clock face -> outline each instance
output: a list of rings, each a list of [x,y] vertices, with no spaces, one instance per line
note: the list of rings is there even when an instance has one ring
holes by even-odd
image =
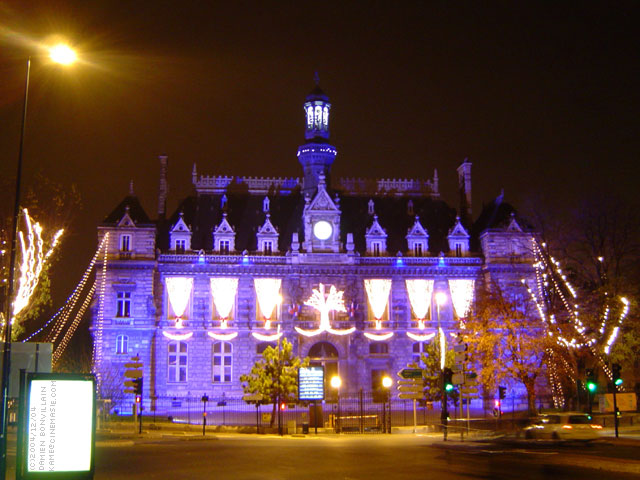
[[[313,232],[315,237],[320,240],[326,240],[331,237],[332,231],[332,227],[330,223],[326,221],[322,220],[316,222],[313,227]]]

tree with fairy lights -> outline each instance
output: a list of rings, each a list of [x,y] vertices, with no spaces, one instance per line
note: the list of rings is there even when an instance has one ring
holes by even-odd
[[[22,291],[19,283],[16,283],[17,294],[22,296],[22,305],[13,325],[12,337],[17,340],[25,330],[29,330],[31,325],[39,325],[43,315],[47,315],[51,304],[49,268],[56,260],[59,250],[54,248],[58,240],[53,234],[68,226],[81,203],[79,194],[75,186],[65,187],[50,180],[47,176],[40,172],[36,174],[25,190],[21,203],[27,210],[29,217],[28,222],[24,210],[19,221],[24,243],[18,237],[16,265],[16,282],[22,281]],[[13,191],[14,179],[7,177],[0,177],[0,291],[0,297],[4,297],[7,285],[10,256],[10,233],[12,229],[13,217],[10,208],[13,204]],[[37,233],[34,228],[37,223],[47,226]],[[41,253],[47,257],[38,267],[38,257]],[[21,268],[27,264],[30,271],[22,275]],[[32,276],[37,272],[37,280]]]
[[[478,289],[473,313],[465,319],[465,328],[472,358],[479,364],[478,379],[487,391],[495,391],[498,385],[514,380],[519,382],[526,388],[529,414],[536,414],[535,402],[537,385],[546,371],[546,365],[551,353],[557,346],[554,340],[548,336],[546,326],[524,294],[522,284],[511,285],[507,291],[495,282]]]
[[[634,360],[640,352],[640,330],[637,326],[638,313],[633,305],[640,293],[640,224],[638,211],[614,194],[586,199],[564,220],[559,213],[552,217],[539,216],[539,238],[534,242],[539,296],[531,295],[540,305],[541,314],[550,324],[550,333],[565,350],[563,355],[555,355],[550,365],[557,380],[552,383],[555,397],[561,398],[559,406],[564,406],[578,397],[589,398],[583,388],[576,391],[577,380],[585,379],[585,368],[593,368],[611,380],[610,362],[620,363],[628,373],[634,370]],[[640,371],[635,371],[635,378],[640,378]]]
[[[273,403],[273,408],[270,427],[274,426],[278,404],[296,402],[297,396],[298,368],[309,366],[309,358],[301,359],[293,354],[293,345],[284,338],[281,343],[274,347],[270,346],[265,349],[260,360],[255,363],[249,373],[240,376],[240,380],[243,384],[243,389],[246,394],[261,394],[264,399],[261,403]]]

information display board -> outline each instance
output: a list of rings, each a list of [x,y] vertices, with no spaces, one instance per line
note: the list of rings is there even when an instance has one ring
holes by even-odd
[[[324,400],[324,366],[311,366],[309,367],[300,367],[298,374],[298,399],[302,401],[319,400]]]
[[[93,479],[95,430],[95,381],[93,376],[87,375],[34,373],[27,375],[22,402],[21,423],[21,437],[19,478],[29,479],[42,478]]]

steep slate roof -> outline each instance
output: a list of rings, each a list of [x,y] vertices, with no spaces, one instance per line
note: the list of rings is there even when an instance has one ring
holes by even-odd
[[[138,199],[135,195],[129,195],[101,222],[106,225],[114,225],[118,223],[127,212],[127,206],[128,208],[128,214],[138,227],[143,226],[154,226],[155,224],[148,216],[144,210]]]
[[[223,210],[221,203],[223,194],[191,196],[183,200],[171,217],[159,229],[158,247],[164,250],[168,249],[168,229],[178,220],[180,212],[184,212],[184,220],[192,229],[192,250],[211,250],[213,246],[213,228],[220,223],[223,211],[228,212],[228,221],[236,230],[236,251],[256,251],[256,232],[264,222],[263,195],[251,195],[246,192],[226,192],[227,203]],[[374,198],[375,210],[379,223],[387,232],[387,249],[390,255],[407,251],[406,232],[414,223],[416,213],[429,235],[429,250],[433,256],[449,250],[447,239],[448,230],[455,224],[456,211],[442,201],[429,198],[388,196]],[[289,195],[270,195],[270,220],[279,232],[279,251],[284,252],[289,251],[292,233],[298,232],[301,242],[304,237],[302,218],[304,199],[298,190]],[[368,214],[369,196],[340,196],[341,223],[340,230],[342,244],[346,243],[347,233],[353,233],[356,252],[366,252],[365,233],[374,218]],[[413,215],[408,214],[407,204],[410,199],[413,203]],[[334,191],[329,194],[334,199]]]

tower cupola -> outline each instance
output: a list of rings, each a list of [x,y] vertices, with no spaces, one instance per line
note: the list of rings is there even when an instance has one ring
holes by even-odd
[[[315,78],[316,86],[306,98],[304,105],[305,123],[305,137],[306,143],[298,148],[298,158],[304,169],[303,191],[305,195],[315,196],[320,174],[324,175],[329,185],[330,173],[330,168],[337,154],[336,148],[329,144],[329,115],[331,107],[328,96],[320,89],[318,76],[316,72]]]

